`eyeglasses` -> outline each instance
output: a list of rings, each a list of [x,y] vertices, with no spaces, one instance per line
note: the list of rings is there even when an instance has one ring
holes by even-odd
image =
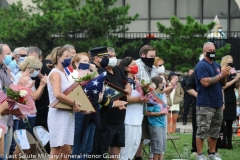
[[[18,57],[26,57],[28,55],[22,54],[17,54]]]

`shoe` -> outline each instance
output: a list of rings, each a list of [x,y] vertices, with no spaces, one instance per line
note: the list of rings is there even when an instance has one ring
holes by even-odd
[[[217,154],[213,155],[215,154],[211,154],[208,156],[208,160],[222,160],[221,157]]]
[[[183,125],[187,125],[187,122],[183,122]]]
[[[204,156],[206,155],[197,155],[196,160],[206,160],[208,159]]]

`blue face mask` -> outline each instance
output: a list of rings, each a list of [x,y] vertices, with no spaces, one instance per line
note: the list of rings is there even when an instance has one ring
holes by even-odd
[[[8,66],[8,67],[11,71],[17,67],[17,65],[16,60],[12,60],[14,61],[11,61],[9,65]]]
[[[63,67],[65,68],[69,66],[71,62],[71,58],[67,58],[66,60],[65,58],[63,62],[61,61]]]
[[[20,57],[18,61],[18,65],[19,64],[23,61],[24,61],[25,57]]]
[[[90,65],[91,64],[85,63],[80,63],[78,67],[78,69],[85,70],[89,69]]]
[[[30,73],[30,77],[37,77],[40,71],[38,70],[39,71],[35,70],[34,71],[31,75]]]
[[[3,63],[6,65],[9,65],[12,60],[12,56],[10,55],[6,55],[4,61],[3,59]]]

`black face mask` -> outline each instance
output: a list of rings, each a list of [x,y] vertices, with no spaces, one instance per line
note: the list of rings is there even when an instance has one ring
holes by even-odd
[[[231,66],[229,67],[233,68],[233,63],[228,63],[227,66]]]
[[[152,67],[154,63],[155,58],[145,58],[141,57],[142,62],[146,63],[144,64],[146,65],[151,68],[152,68]]]
[[[107,58],[102,58],[102,61],[100,63],[103,68],[107,67],[109,62],[109,59]]]
[[[210,59],[213,60],[215,57],[215,52],[206,52],[206,56]]]

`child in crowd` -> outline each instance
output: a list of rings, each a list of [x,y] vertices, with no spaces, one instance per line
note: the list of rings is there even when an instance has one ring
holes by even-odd
[[[148,125],[150,137],[151,153],[152,154],[154,154],[153,160],[163,160],[163,154],[166,150],[166,137],[167,139],[166,130],[166,120],[165,115],[166,117],[167,113],[161,113],[161,109],[159,105],[148,103],[147,105],[146,116],[148,116]],[[163,85],[163,81],[162,77],[156,76],[151,79],[152,81],[156,86],[155,92],[162,101],[162,97],[161,90]]]

